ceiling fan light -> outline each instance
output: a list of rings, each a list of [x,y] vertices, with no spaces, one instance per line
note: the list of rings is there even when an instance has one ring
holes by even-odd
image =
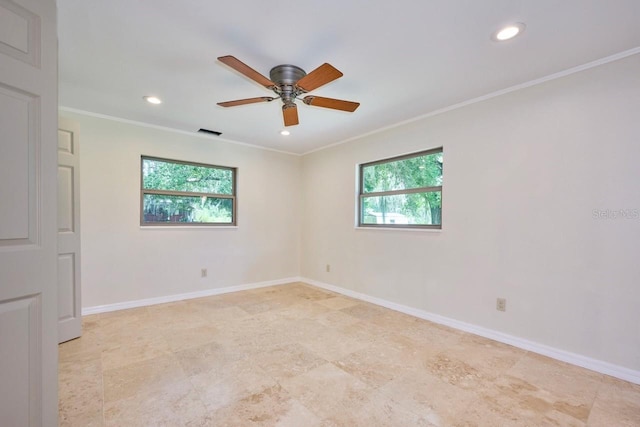
[[[525,24],[521,23],[515,23],[502,28],[497,31],[491,36],[494,41],[506,41],[512,39],[523,32],[525,28]]]

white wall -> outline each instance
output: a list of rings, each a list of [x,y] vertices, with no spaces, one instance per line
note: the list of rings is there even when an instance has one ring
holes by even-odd
[[[96,306],[294,277],[299,275],[300,235],[300,157],[109,120],[64,112],[60,114],[79,123],[81,144],[82,307]],[[168,158],[238,167],[238,227],[222,229],[213,227],[189,229],[157,228],[140,228],[140,158],[141,154]],[[208,277],[200,278],[201,268],[208,268]]]
[[[412,123],[303,157],[302,240],[301,276],[394,302],[640,371],[640,219],[594,219],[594,209],[640,209],[640,54]],[[444,145],[443,230],[430,232],[354,230],[356,164],[360,163]],[[495,310],[496,297],[507,298],[507,310],[504,314]],[[331,264],[331,273],[325,272],[325,264]]]

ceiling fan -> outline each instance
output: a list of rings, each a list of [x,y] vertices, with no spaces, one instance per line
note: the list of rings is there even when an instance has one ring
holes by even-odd
[[[217,103],[223,107],[228,107],[263,102],[270,102],[276,99],[280,99],[284,102],[282,107],[285,126],[299,125],[297,107],[295,100],[300,96],[341,77],[344,74],[329,64],[325,63],[307,74],[303,69],[294,65],[284,64],[273,67],[270,72],[270,79],[256,71],[233,56],[221,56],[218,60],[275,93],[278,97],[258,97]],[[346,101],[332,98],[328,98],[311,95],[307,95],[302,100],[305,104],[315,106],[351,112],[355,111],[360,104],[356,102]]]

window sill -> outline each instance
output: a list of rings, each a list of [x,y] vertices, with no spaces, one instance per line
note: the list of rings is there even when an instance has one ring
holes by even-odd
[[[428,228],[403,228],[397,227],[399,228],[391,227],[368,227],[354,226],[355,230],[367,230],[365,231],[374,230],[389,231],[412,232],[419,232],[438,233],[443,231],[442,227],[441,229]]]
[[[174,230],[178,229],[181,230],[185,230],[194,229],[201,230],[205,229],[205,230],[228,229],[238,229],[238,226],[200,226],[202,225],[194,226],[184,226],[162,225],[163,226],[157,225],[159,226],[138,226],[142,230]]]

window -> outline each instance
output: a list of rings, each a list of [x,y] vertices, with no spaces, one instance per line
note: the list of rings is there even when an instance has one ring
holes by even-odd
[[[359,188],[358,227],[419,228],[441,229],[442,220],[442,189],[443,167],[443,148],[435,149],[359,165]]]
[[[236,169],[232,168],[142,156],[141,161],[141,225],[236,225],[237,210],[236,193]]]

